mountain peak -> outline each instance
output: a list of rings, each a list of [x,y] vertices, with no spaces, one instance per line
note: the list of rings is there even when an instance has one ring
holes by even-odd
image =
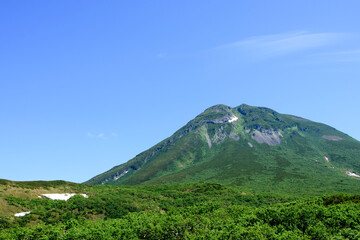
[[[204,112],[227,112],[231,110],[232,108],[226,105],[222,104],[218,104],[216,105],[215,105],[206,109]]]
[[[360,174],[360,142],[324,124],[303,120],[299,117],[279,113],[271,109],[263,107],[255,107],[243,104],[233,108],[222,104],[218,104],[207,109],[169,137],[129,161],[91,179],[86,183],[93,184],[124,184],[128,185],[166,183],[207,181],[240,186],[249,190],[271,191],[274,187],[285,191],[306,191],[306,188],[342,190],[346,188],[355,189],[353,184],[360,187],[356,178],[347,175],[345,171]],[[284,187],[291,182],[291,189]],[[323,185],[325,181],[329,182],[329,186]]]

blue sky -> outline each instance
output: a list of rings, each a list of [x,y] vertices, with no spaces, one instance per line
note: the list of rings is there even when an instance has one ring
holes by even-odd
[[[1,163],[0,178],[15,180],[46,180],[61,179],[77,182],[82,182],[132,158],[170,135],[208,107],[220,103],[234,107],[244,103],[251,105],[269,107],[281,113],[293,114],[330,125],[360,140],[359,120],[360,58],[359,1],[187,1],[3,1],[0,6],[0,157]]]

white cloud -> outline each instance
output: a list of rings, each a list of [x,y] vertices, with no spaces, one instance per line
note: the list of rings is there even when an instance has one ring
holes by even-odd
[[[118,134],[115,132],[110,133],[112,134],[106,134],[102,132],[97,133],[87,132],[86,136],[90,138],[95,138],[105,140],[107,140],[111,138],[115,138],[118,137]]]
[[[250,57],[257,59],[263,59],[286,55],[304,51],[311,49],[323,47],[336,44],[342,41],[346,34],[338,33],[318,33],[298,32],[293,33],[287,33],[271,35],[264,35],[250,38],[217,47],[216,50],[230,51],[231,53],[242,54],[245,56]]]

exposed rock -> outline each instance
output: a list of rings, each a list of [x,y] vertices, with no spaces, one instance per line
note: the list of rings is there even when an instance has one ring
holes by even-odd
[[[344,140],[343,138],[337,136],[323,135],[322,138],[333,141],[337,141]]]
[[[109,181],[111,180],[115,180],[115,181],[122,177],[123,176],[127,173],[132,169],[133,170],[138,170],[142,167],[138,168],[133,167],[135,166],[130,166],[130,167],[126,169],[123,171],[116,172],[116,173],[103,180],[100,184],[104,184]]]
[[[119,173],[114,176],[113,177],[114,180],[116,180],[123,176],[130,171],[128,170],[130,169],[126,169],[126,170],[119,174]]]
[[[212,146],[212,144],[209,136],[207,132],[204,133],[206,134],[204,134],[209,147],[210,149]]]
[[[271,146],[277,145],[281,143],[281,139],[280,138],[284,136],[277,130],[269,129],[261,129],[260,131],[258,130],[254,130],[251,134],[251,138],[255,140],[256,142],[261,143],[265,143]]]
[[[240,138],[238,134],[234,131],[232,131],[229,136],[230,138],[236,141],[238,141]]]
[[[214,136],[212,142],[215,143],[219,144],[220,143],[224,141],[227,137],[227,133],[225,131],[223,126],[219,127],[221,128],[217,128]]]

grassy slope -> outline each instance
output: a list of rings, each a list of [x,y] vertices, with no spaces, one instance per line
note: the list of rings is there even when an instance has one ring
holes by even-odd
[[[40,194],[55,193],[64,193],[77,192],[81,191],[81,185],[69,182],[61,181],[33,181],[17,182],[1,179],[0,180],[0,216],[10,216],[14,214],[19,212],[26,211],[23,207],[19,205],[9,204],[9,202],[5,200],[8,196],[28,199],[37,199]]]

